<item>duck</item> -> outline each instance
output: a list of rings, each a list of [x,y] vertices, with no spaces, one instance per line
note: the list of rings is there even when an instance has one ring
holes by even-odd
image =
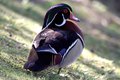
[[[41,71],[46,69],[49,67],[57,66],[59,70],[58,69],[58,74],[60,73],[61,69],[68,66],[78,59],[84,48],[84,39],[83,34],[80,28],[77,23],[77,22],[81,22],[80,21],[73,13],[73,11],[72,9],[69,5],[64,3],[59,3],[61,4],[57,4],[49,8],[45,15],[44,20],[43,26],[41,31],[37,34],[32,43],[31,49],[27,58],[27,60],[24,65],[24,69],[36,72],[37,71]]]

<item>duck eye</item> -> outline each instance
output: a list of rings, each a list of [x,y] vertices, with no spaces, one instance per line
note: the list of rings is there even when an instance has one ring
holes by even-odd
[[[63,10],[64,13],[68,13],[68,10],[66,9]]]

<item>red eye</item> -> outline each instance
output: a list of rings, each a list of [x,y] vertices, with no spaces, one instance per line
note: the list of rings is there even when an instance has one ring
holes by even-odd
[[[68,13],[68,10],[66,9],[63,10],[64,13]]]

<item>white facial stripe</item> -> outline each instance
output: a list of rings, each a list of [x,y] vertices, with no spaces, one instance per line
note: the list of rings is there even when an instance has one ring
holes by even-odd
[[[58,13],[56,13],[52,20],[51,19],[51,23],[50,21],[47,26],[44,28],[43,29],[43,30],[47,28],[53,21],[55,18],[57,14]],[[48,22],[48,19],[47,20]]]
[[[65,19],[63,14],[62,13],[63,21],[61,24],[56,24],[55,22],[55,25],[59,27],[64,25],[66,23],[66,19]]]
[[[81,35],[79,35],[76,31],[76,33],[80,38],[83,44],[84,47],[85,44],[83,38],[82,39]]]
[[[63,60],[65,56],[69,51],[77,42],[77,40],[75,40],[69,47],[63,56]]]

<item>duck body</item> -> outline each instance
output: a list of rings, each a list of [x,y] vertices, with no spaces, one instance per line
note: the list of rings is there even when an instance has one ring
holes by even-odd
[[[77,27],[80,27],[73,22],[68,20],[65,21],[65,20],[60,19],[62,20],[62,22],[58,20],[59,21],[55,20],[58,19],[60,16],[61,15],[62,18],[63,15],[63,19],[65,19],[64,18],[63,14],[58,14],[56,14],[56,18],[53,17],[55,19],[51,21],[53,22],[48,21],[46,21],[51,23],[48,23],[47,27],[45,27],[45,23],[44,22],[43,30],[39,33],[37,35],[33,41],[32,46],[32,50],[31,48],[30,53],[28,57],[28,61],[25,63],[24,68],[33,71],[40,71],[45,69],[51,66],[58,66],[60,68],[66,67],[67,66],[74,62],[79,56],[81,53],[84,47],[84,41],[82,33],[80,29]],[[57,25],[54,24],[57,23]],[[46,20],[46,17],[45,18]],[[61,25],[58,25],[59,24]]]

